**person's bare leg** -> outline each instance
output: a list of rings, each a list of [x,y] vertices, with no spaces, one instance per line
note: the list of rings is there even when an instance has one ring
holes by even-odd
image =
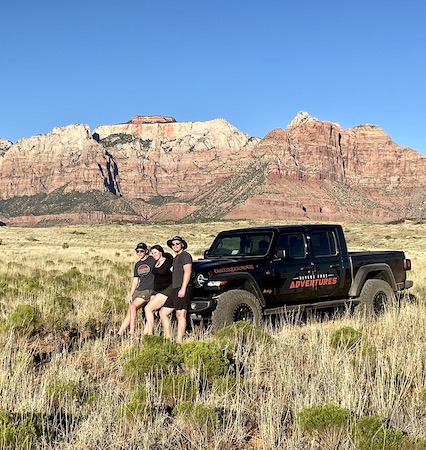
[[[130,328],[129,333],[133,335],[135,331],[137,318],[137,312],[142,306],[145,302],[145,299],[140,298],[136,298],[132,303],[130,306]]]
[[[126,315],[122,323],[118,332],[116,333],[120,336],[122,336],[128,327],[129,327],[131,318],[130,307],[132,305],[129,305]]]
[[[177,326],[177,337],[176,342],[181,343],[182,343],[184,335],[185,335],[187,323],[187,318],[186,320],[187,315],[187,311],[185,309],[183,310],[176,310],[176,316],[178,325]]]
[[[154,335],[154,321],[155,323],[154,311],[159,310],[164,304],[167,298],[164,294],[159,293],[152,297],[148,303],[145,307],[144,312],[145,310],[145,317],[146,321],[144,330],[144,334]]]
[[[169,315],[175,310],[173,308],[167,307],[162,307],[160,310],[160,317],[164,332],[164,337],[167,339],[172,339],[171,323]]]

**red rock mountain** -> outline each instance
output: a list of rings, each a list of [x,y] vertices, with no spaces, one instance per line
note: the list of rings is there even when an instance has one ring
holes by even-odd
[[[379,126],[363,125],[345,130],[335,123],[319,121],[305,113],[298,113],[285,130],[274,129],[261,139],[244,134],[222,119],[203,122],[176,122],[172,117],[154,116],[137,116],[127,123],[98,127],[91,133],[87,125],[74,125],[53,129],[51,133],[20,140],[14,144],[0,139],[0,221],[6,224],[26,225],[119,220],[146,221],[248,218],[263,218],[275,221],[306,218],[312,220],[361,220],[384,221],[411,218],[422,219],[425,213],[426,183],[426,157],[411,149],[398,146]]]

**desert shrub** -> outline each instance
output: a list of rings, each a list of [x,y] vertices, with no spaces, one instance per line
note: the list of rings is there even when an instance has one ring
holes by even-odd
[[[339,349],[337,348],[348,350],[356,350],[358,355],[364,358],[368,358],[375,357],[378,352],[374,346],[370,345],[366,337],[359,331],[349,326],[345,326],[337,330],[331,335],[330,344],[333,348]]]
[[[5,410],[0,410],[0,448],[6,450],[12,450],[17,449],[28,450],[37,448],[37,434],[35,424],[27,417],[23,417],[23,419],[19,420],[17,415],[11,413]]]
[[[297,416],[299,426],[302,431],[309,435],[313,436],[318,442],[320,448],[344,448],[349,437],[351,413],[346,409],[330,403],[324,405],[320,405],[304,409],[299,412]]]
[[[68,249],[69,248],[69,244],[65,242],[62,244],[62,248],[64,249]]]
[[[302,431],[309,433],[322,432],[330,428],[347,428],[351,418],[350,412],[346,409],[330,403],[328,404],[315,406],[301,410],[298,414],[298,423]]]
[[[349,326],[345,326],[333,332],[331,336],[330,343],[332,347],[337,348],[351,349],[357,346],[361,345],[364,338],[362,333]]]
[[[236,376],[231,374],[225,375],[227,376],[216,377],[213,381],[212,385],[212,389],[215,394],[220,395],[230,394],[232,395],[236,393],[238,386],[238,384]],[[243,381],[240,377],[240,381],[244,382]]]
[[[210,381],[219,376],[225,375],[231,368],[229,359],[225,354],[223,349],[219,346],[217,342],[212,341],[208,342],[198,341],[188,342],[182,344],[183,356],[183,364],[185,368],[194,370],[204,378]]]
[[[132,420],[145,414],[148,408],[147,403],[147,394],[145,386],[138,386],[132,393],[129,401],[127,402],[118,409],[123,413],[127,420]]]
[[[421,388],[419,392],[419,396],[420,400],[426,404],[426,388]]]
[[[71,380],[67,380],[60,377],[49,381],[46,387],[46,394],[50,401],[52,405],[56,408],[65,406],[72,402],[76,402],[80,403],[84,400],[87,395],[87,393],[81,385],[77,381]]]
[[[167,406],[173,407],[177,401],[193,401],[196,397],[198,390],[198,383],[188,374],[169,374],[162,378],[159,383],[159,389],[163,403]]]
[[[353,434],[356,445],[358,450],[393,450],[405,448],[406,439],[401,431],[387,428],[378,415],[363,417],[356,420],[354,425]]]
[[[17,333],[22,335],[29,336],[36,332],[42,324],[42,320],[38,311],[34,306],[23,304],[19,305],[7,315],[6,320],[6,329],[14,329]]]
[[[166,340],[159,336],[144,336],[142,340],[142,348],[134,348],[124,356],[124,364],[123,368],[125,376],[133,382],[143,378],[143,376],[151,372],[158,374],[166,374],[171,373],[177,369],[182,362],[182,352],[180,346],[172,341]]]
[[[228,346],[230,349],[235,350],[239,343],[246,345],[250,342],[255,342],[258,344],[268,344],[272,343],[273,339],[271,335],[265,331],[257,327],[248,321],[238,321],[238,322],[218,330],[215,333],[215,337],[222,341],[224,345]]]
[[[215,409],[207,406],[199,402],[178,402],[173,410],[173,415],[183,420],[190,429],[194,427],[204,429],[207,431],[211,431],[218,424],[218,415]]]

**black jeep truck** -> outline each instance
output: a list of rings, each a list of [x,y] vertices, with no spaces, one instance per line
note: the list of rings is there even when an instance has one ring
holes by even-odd
[[[193,262],[193,279],[194,295],[189,307],[189,313],[192,321],[210,322],[214,330],[241,320],[248,320],[259,326],[267,316],[277,315],[296,310],[318,310],[344,306],[353,307],[368,315],[378,314],[387,305],[400,299],[402,292],[414,284],[406,278],[406,271],[411,270],[411,262],[402,251],[349,252],[341,225],[313,224],[301,225],[269,226],[228,230],[219,233],[209,249],[205,251],[204,258]]]

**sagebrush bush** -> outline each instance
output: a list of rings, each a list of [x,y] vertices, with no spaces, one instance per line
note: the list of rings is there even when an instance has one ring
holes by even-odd
[[[320,433],[330,428],[347,428],[350,422],[351,416],[350,412],[344,408],[330,403],[328,404],[315,406],[303,409],[298,414],[298,423],[302,431],[309,433],[319,432]]]
[[[190,374],[181,374],[170,374],[165,376],[160,380],[158,388],[159,390],[159,394],[164,405],[172,408],[179,401],[194,401],[199,390],[198,383]]]
[[[336,449],[344,448],[345,444],[349,439],[350,433],[351,414],[347,409],[331,403],[320,405],[304,409],[299,412],[297,416],[299,427],[303,432],[316,438],[321,448]]]
[[[401,431],[391,429],[386,426],[378,415],[372,415],[374,416],[363,417],[356,420],[354,424],[353,435],[358,450],[395,450],[399,449],[404,450],[405,448],[406,439]]]
[[[142,348],[134,348],[124,356],[124,363],[123,368],[125,376],[133,382],[136,382],[151,372],[158,374],[166,374],[174,372],[182,363],[183,357],[181,347],[175,343],[158,336],[144,336],[142,340]]]
[[[216,377],[213,381],[212,386],[212,391],[216,394],[221,396],[228,394],[234,395],[236,392],[239,385],[244,386],[244,379],[240,378],[238,382],[235,375],[229,374],[225,376]]]
[[[272,343],[273,339],[271,335],[267,332],[256,326],[248,321],[238,321],[238,322],[218,330],[214,333],[217,338],[227,340],[234,344],[242,339],[247,340],[252,340],[259,344],[268,344]]]
[[[68,380],[59,377],[49,381],[46,387],[46,394],[49,399],[51,403],[55,408],[62,407],[66,407],[70,403],[76,402],[81,403],[87,395],[87,393],[84,389],[79,382],[72,380]]]
[[[22,335],[29,336],[36,332],[42,324],[42,319],[39,312],[36,308],[31,305],[25,304],[19,305],[7,315],[5,323],[7,329],[14,329],[17,333]]]
[[[145,386],[137,386],[131,394],[131,399],[118,409],[123,413],[127,420],[135,420],[146,413],[148,409],[147,400],[147,394]]]
[[[18,415],[17,415],[5,410],[0,410],[0,448],[3,450],[14,450],[18,449],[25,450],[37,449],[37,442],[38,438],[36,428],[33,422],[29,418],[24,415],[20,420]]]
[[[330,343],[332,347],[337,348],[352,349],[361,344],[365,338],[361,332],[349,326],[345,326],[334,331],[331,336]]]
[[[177,403],[173,410],[173,415],[181,419],[190,427],[195,427],[202,428],[206,430],[211,430],[216,427],[219,419],[218,415],[215,409],[200,402],[190,402],[184,401]]]
[[[194,371],[204,378],[212,382],[216,377],[223,376],[231,370],[231,363],[223,350],[217,341],[194,341],[192,342],[186,342],[182,344],[183,358],[183,365],[186,369]]]

